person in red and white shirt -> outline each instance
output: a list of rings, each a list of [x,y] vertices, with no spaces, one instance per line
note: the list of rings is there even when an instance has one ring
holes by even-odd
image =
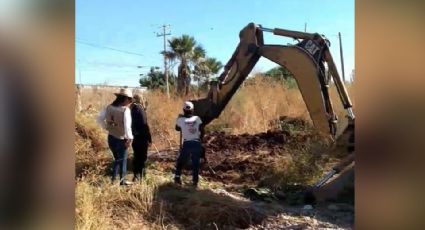
[[[204,133],[204,127],[200,118],[200,117],[193,115],[194,106],[192,102],[186,101],[183,106],[183,115],[179,115],[176,121],[176,125],[175,129],[181,132],[183,143],[176,165],[175,176],[174,180],[176,184],[181,184],[181,172],[184,165],[188,160],[189,157],[191,157],[192,163],[192,174],[193,186],[197,186],[199,179],[200,158],[201,158],[202,147],[201,143]]]

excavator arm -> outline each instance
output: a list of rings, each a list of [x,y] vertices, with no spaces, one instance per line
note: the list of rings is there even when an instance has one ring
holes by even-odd
[[[332,78],[343,106],[347,110],[348,126],[337,139],[337,143],[342,140],[347,146],[348,157],[335,167],[319,181],[314,185],[311,192],[316,200],[323,200],[334,197],[344,189],[348,184],[352,183],[354,152],[354,116],[351,102],[346,89],[340,77],[329,49],[329,41],[322,35],[315,33],[307,33],[276,28],[270,29],[251,23],[239,32],[240,42],[232,56],[225,66],[217,81],[210,82],[210,89],[207,97],[199,100],[194,100],[194,113],[200,117],[205,126],[219,116],[237,90],[252,70],[260,57],[264,57],[284,67],[291,72],[295,79],[314,125],[321,133],[336,135],[337,119],[329,94],[329,85]],[[294,45],[264,45],[263,32],[270,32],[275,35],[289,37],[300,41]],[[336,174],[340,175],[332,180]]]
[[[210,83],[210,89],[207,97],[202,99],[193,101],[194,105],[194,113],[200,117],[205,125],[206,125],[219,116],[227,104],[240,86],[247,77],[262,56],[284,67],[290,71],[294,77],[300,90],[314,125],[320,131],[324,133],[336,134],[336,129],[337,117],[333,109],[333,106],[329,96],[329,88],[330,78],[331,76],[335,84],[343,105],[347,111],[349,119],[354,120],[354,115],[352,111],[352,105],[345,87],[337,71],[336,67],[329,49],[329,43],[322,35],[286,30],[277,28],[273,29],[264,28],[253,23],[250,23],[244,28],[239,33],[240,42],[232,56],[224,68],[223,73],[219,76],[218,81],[214,81]],[[298,44],[286,46],[282,45],[264,45],[263,32],[271,32],[276,35],[288,37],[301,40]],[[330,76],[325,75],[325,65],[327,65],[329,70]]]
[[[259,52],[258,53],[259,48],[263,46],[263,40],[262,31],[257,29],[257,27],[252,23],[240,31],[239,38],[240,36],[240,42],[232,56],[225,66],[223,73],[219,76],[218,81],[212,81],[210,84],[210,89],[207,97],[203,99],[192,101],[194,104],[194,113],[199,116],[205,125],[206,125],[219,116],[227,104],[240,86],[250,73],[261,56]]]

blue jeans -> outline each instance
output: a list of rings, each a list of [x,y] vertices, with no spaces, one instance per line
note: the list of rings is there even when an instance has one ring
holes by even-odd
[[[197,184],[199,179],[200,158],[201,154],[201,149],[202,147],[200,142],[198,141],[185,141],[181,150],[179,156],[177,160],[175,176],[180,177],[181,176],[181,172],[184,165],[188,160],[190,155],[191,156],[192,164],[192,175],[193,183]]]
[[[120,181],[122,184],[125,177],[127,169],[127,159],[128,155],[127,148],[125,145],[125,140],[119,139],[111,135],[108,135],[108,144],[113,154],[114,158],[113,168],[112,181],[114,181],[115,180],[119,169]]]

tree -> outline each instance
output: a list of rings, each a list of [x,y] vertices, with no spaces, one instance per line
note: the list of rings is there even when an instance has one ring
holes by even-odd
[[[269,70],[264,74],[266,77],[270,77],[276,80],[287,80],[294,77],[293,76],[292,73],[289,72],[285,67],[281,66],[277,66]]]
[[[206,62],[206,66],[208,67],[210,73],[216,75],[214,74],[218,74],[218,73],[223,66],[222,63],[215,58],[207,58]]]
[[[194,78],[198,83],[198,91],[202,88],[207,88],[206,86],[208,85],[210,77],[213,75],[217,74],[223,66],[221,62],[214,58],[207,57],[200,58],[200,60],[197,60],[196,64],[194,67]]]
[[[274,80],[282,82],[289,88],[293,88],[297,87],[296,81],[294,77],[291,72],[284,67],[282,66],[278,66],[271,69],[264,73],[264,77],[268,77]]]
[[[205,77],[204,81],[204,85],[208,84],[211,76],[217,75],[223,66],[223,64],[215,58],[207,58],[205,64],[208,70],[208,72],[206,76]]]
[[[206,58],[206,53],[205,49],[201,46],[200,45],[196,47],[195,47],[193,55],[191,59],[191,60],[193,64],[193,72],[192,70],[194,80],[198,82],[198,88],[199,90],[199,85],[201,81],[201,80],[208,70],[207,70],[205,65],[204,65]]]
[[[163,72],[158,70],[153,67],[151,67],[151,68],[148,74],[147,74],[139,80],[140,85],[149,89],[157,89],[166,90],[166,85],[165,76]],[[169,80],[169,85],[172,86],[175,84],[175,78],[172,73],[171,75],[170,73]]]
[[[190,76],[191,71],[189,65],[193,57],[196,44],[194,37],[187,35],[183,35],[180,37],[173,38],[168,41],[170,46],[171,50],[166,53],[167,58],[173,61],[177,60],[179,61],[177,83],[177,91],[181,94],[186,96],[189,92],[189,86],[191,81]],[[196,49],[201,49],[200,47]]]
[[[222,67],[222,64],[214,58],[207,57],[206,52],[202,45],[198,44],[194,38],[188,35],[183,35],[180,37],[173,38],[167,42],[169,42],[170,50],[165,53],[165,55],[169,62],[171,68],[177,64],[178,64],[177,83],[177,92],[181,95],[187,95],[189,92],[191,80],[191,75],[198,84],[198,90],[201,84],[208,83],[209,77],[213,74],[217,74]]]

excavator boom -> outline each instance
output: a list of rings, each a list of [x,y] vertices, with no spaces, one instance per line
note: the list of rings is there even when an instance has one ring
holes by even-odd
[[[294,31],[276,28],[272,29],[264,28],[253,23],[250,23],[244,28],[239,33],[240,42],[232,56],[224,68],[223,73],[219,76],[218,81],[214,81],[210,83],[210,89],[207,97],[202,99],[193,101],[194,105],[194,113],[202,118],[204,125],[210,123],[214,119],[218,117],[237,90],[252,70],[260,57],[264,57],[288,69],[294,76],[315,127],[321,132],[326,133],[336,134],[336,127],[337,117],[334,112],[332,103],[329,96],[329,80],[325,73],[325,64],[328,66],[330,74],[334,81],[344,107],[348,112],[349,118],[354,119],[354,115],[351,109],[352,105],[344,85],[338,73],[332,57],[329,51],[328,41],[321,35]],[[271,32],[276,35],[290,37],[297,39],[302,39],[298,44],[286,46],[282,45],[264,45],[263,32]]]
[[[347,109],[348,125],[337,142],[348,137],[347,146],[349,156],[322,179],[316,183],[313,189],[313,194],[316,199],[320,200],[334,197],[346,187],[347,183],[352,182],[354,154],[354,116],[351,102],[346,89],[339,75],[331,54],[329,50],[329,42],[323,35],[288,30],[276,28],[270,29],[250,23],[239,32],[240,42],[232,56],[224,68],[223,72],[216,81],[211,82],[208,97],[198,100],[194,100],[194,113],[200,117],[205,125],[218,117],[242,83],[248,76],[260,58],[264,57],[284,67],[291,72],[295,79],[314,125],[322,133],[336,135],[337,119],[329,94],[329,85],[332,77],[344,108]],[[301,41],[294,45],[264,45],[263,32],[270,32],[276,35],[294,38]],[[336,179],[330,180],[335,174],[340,174]],[[350,164],[351,168],[345,170]]]
[[[261,57],[258,50],[263,44],[263,39],[262,32],[252,23],[241,30],[239,35],[240,41],[235,51],[230,59],[224,67],[223,73],[219,76],[218,81],[214,81],[210,83],[210,89],[207,98],[194,101],[194,113],[200,117],[205,125],[209,123],[214,119],[218,117],[237,90],[252,70],[259,59]]]

